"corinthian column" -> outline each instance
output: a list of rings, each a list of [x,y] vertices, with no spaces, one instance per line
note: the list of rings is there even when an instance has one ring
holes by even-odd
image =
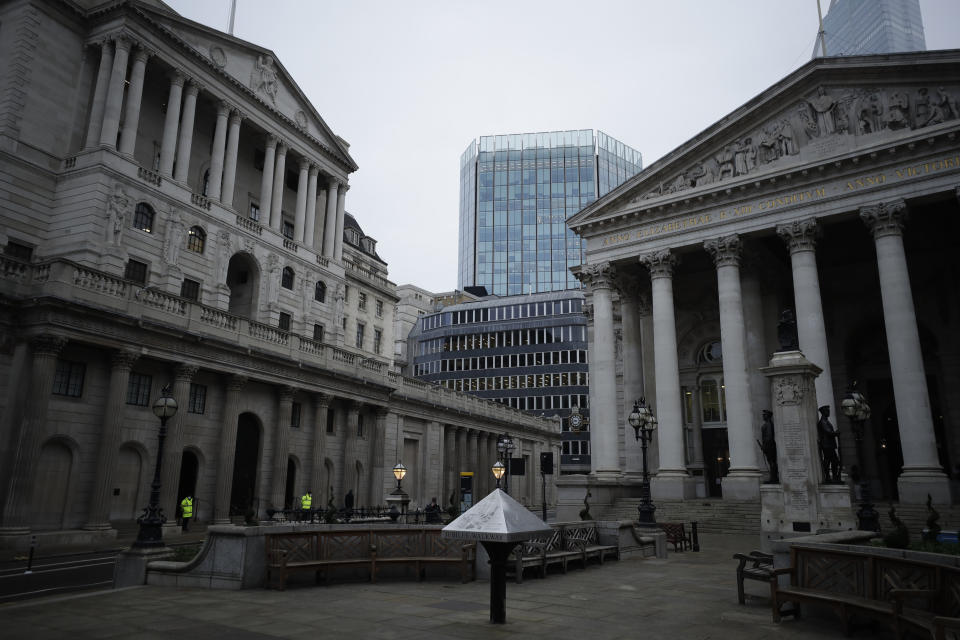
[[[342,261],[344,223],[345,219],[345,201],[346,193],[350,186],[346,184],[341,184],[337,196],[336,223],[336,227],[334,245],[334,258],[338,261]]]
[[[230,524],[230,503],[234,462],[236,450],[236,442],[241,392],[247,381],[246,376],[232,375],[228,380],[221,427],[219,454],[217,460],[216,496],[214,507],[214,519],[213,524]]]
[[[299,163],[299,172],[297,194],[295,206],[294,233],[294,240],[300,244],[304,243],[307,206],[307,199],[309,187],[308,182],[310,163],[306,158],[302,158]]]
[[[223,176],[220,199],[222,204],[232,208],[234,195],[240,127],[243,117],[239,111],[233,111],[229,117]]]
[[[356,402],[349,402],[347,408],[347,418],[344,437],[344,458],[341,467],[343,471],[343,489],[344,493],[350,490],[354,490],[355,506],[367,506],[359,504],[360,499],[358,481],[356,471],[359,416],[360,404]]]
[[[67,342],[67,338],[45,334],[31,339],[33,357],[28,395],[24,404],[24,411],[16,439],[11,464],[11,472],[0,530],[0,537],[21,535],[29,533],[30,518],[33,511],[32,498],[36,467],[43,438],[47,431],[46,421],[58,354]]]
[[[135,351],[122,350],[114,353],[111,359],[111,372],[108,393],[99,441],[95,480],[91,494],[87,520],[84,529],[93,530],[109,530],[111,526],[109,518],[111,495],[119,454],[120,433],[123,423],[125,404],[130,371],[139,356]]]
[[[632,403],[645,395],[644,388],[642,339],[642,325],[640,315],[642,293],[639,279],[631,274],[619,273],[617,279],[617,285],[620,295],[620,302],[623,354],[622,360],[623,374],[623,411],[628,414],[632,408]],[[642,472],[641,450],[630,437],[627,429],[618,429],[618,442],[623,451],[625,465],[624,469],[627,473],[638,474]]]
[[[181,106],[184,77],[179,71],[174,70],[170,77],[170,85],[162,139],[160,163],[160,171],[164,176],[172,177],[175,156]]]
[[[322,256],[329,258],[335,257],[335,244],[337,220],[337,212],[338,192],[340,185],[339,181],[331,180],[327,192],[327,203],[324,225],[323,248]]]
[[[739,236],[733,234],[705,242],[704,246],[715,262],[717,271],[721,336],[727,420],[727,427],[731,467],[728,475],[722,479],[723,497],[742,500],[759,498],[759,473],[752,419],[753,414],[747,369],[747,358],[745,328],[740,276],[741,244]]]
[[[285,169],[286,155],[288,150],[286,145],[281,140],[277,145],[274,166],[274,172],[272,184],[272,192],[269,207],[269,223],[270,227],[278,232],[282,231],[282,214],[283,194],[285,187]]]
[[[222,189],[227,136],[229,106],[221,100],[217,106],[214,137],[211,155],[209,180],[207,197],[222,201]]]
[[[124,90],[126,79],[126,72],[131,44],[125,37],[117,37],[115,41],[115,52],[104,110],[103,122],[100,137],[100,144],[111,147],[116,145],[120,119],[124,96]]]
[[[315,246],[315,232],[318,168],[316,165],[311,164],[309,167],[308,180],[308,187],[306,199],[306,211],[304,233],[303,241],[312,248]]]
[[[280,510],[285,509],[285,492],[287,469],[289,461],[289,433],[292,420],[292,408],[295,389],[288,386],[282,386],[279,391],[278,416],[276,423],[274,437],[274,465],[271,500],[272,508]]]
[[[183,104],[176,158],[174,178],[180,182],[186,182],[188,178],[194,128],[196,102],[199,88],[196,82],[192,81],[187,86]]]
[[[259,205],[261,214],[261,220],[269,225],[272,196],[274,166],[278,139],[272,134],[265,135],[265,144],[264,161],[261,180]]]
[[[386,422],[389,411],[386,407],[376,407],[375,424],[370,437],[370,450],[369,454],[370,464],[367,502],[369,506],[374,506],[382,503],[384,488],[384,451],[386,431]]]
[[[903,199],[862,208],[859,215],[872,232],[875,242],[885,328],[903,460],[903,469],[898,481],[898,490],[901,503],[923,503],[929,493],[937,504],[949,504],[950,496],[948,480],[939,463],[931,410],[917,322],[903,241],[903,226],[908,212]]]
[[[642,256],[639,260],[648,267],[651,276],[654,356],[655,360],[656,396],[655,414],[658,420],[658,438],[659,468],[651,487],[655,497],[673,499],[692,497],[693,486],[687,473],[684,460],[684,436],[678,361],[673,288],[672,278],[677,259],[668,249]]]
[[[173,391],[173,397],[179,408],[176,414],[167,421],[167,434],[163,456],[160,505],[168,519],[168,523],[175,529],[174,515],[179,504],[177,500],[183,452],[184,424],[189,411],[190,385],[198,370],[197,366],[185,364],[178,364],[175,369]]]
[[[315,400],[315,412],[310,486],[320,501],[320,506],[326,507],[329,496],[329,487],[324,485],[324,458],[327,446],[326,437],[326,426],[331,397],[325,394],[317,394]]]
[[[150,54],[141,46],[134,55],[126,101],[127,102],[124,116],[123,129],[121,133],[119,151],[122,153],[132,155],[135,149],[135,144],[138,130],[146,65]]]
[[[100,44],[101,50],[101,56],[88,123],[85,146],[89,148],[95,147],[99,144],[100,134],[102,129],[104,109],[109,85],[113,60],[113,50],[109,41],[105,40]]]
[[[583,265],[577,277],[591,291],[594,314],[593,340],[589,365],[591,437],[591,474],[616,474],[620,472],[618,451],[617,396],[614,325],[612,299],[616,270],[610,263]]]

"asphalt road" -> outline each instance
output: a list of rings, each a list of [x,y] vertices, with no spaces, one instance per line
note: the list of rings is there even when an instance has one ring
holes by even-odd
[[[26,571],[27,563],[26,559],[0,563],[0,603],[11,602],[49,595],[86,589],[109,588],[113,582],[113,574],[118,550],[112,550],[52,556],[45,558],[35,558],[29,572]]]

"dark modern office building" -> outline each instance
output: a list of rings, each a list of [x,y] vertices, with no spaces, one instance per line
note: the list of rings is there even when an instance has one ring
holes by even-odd
[[[599,131],[586,130],[487,136],[470,143],[460,160],[460,214],[458,288],[482,285],[492,294],[504,296],[580,288],[568,269],[581,264],[582,255],[581,240],[566,227],[565,220],[642,169],[641,153]]]
[[[920,51],[926,50],[922,18],[919,0],[831,0],[827,14],[823,18],[823,38],[826,42],[826,56],[841,56]],[[823,56],[822,39],[818,36],[812,58]]]
[[[410,335],[414,347],[413,372],[416,377],[462,392],[503,403],[517,409],[549,417],[557,416],[562,420],[561,473],[584,473],[590,470],[589,430],[571,431],[567,419],[572,407],[577,406],[587,413],[588,396],[587,323],[583,312],[584,296],[580,291],[562,291],[500,298],[492,295],[479,301],[452,305],[436,313],[422,316]]]

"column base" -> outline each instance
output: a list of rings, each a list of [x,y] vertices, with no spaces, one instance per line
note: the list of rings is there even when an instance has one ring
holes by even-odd
[[[904,467],[903,471],[897,481],[899,502],[909,504],[925,504],[929,493],[934,504],[947,504],[951,503],[949,480],[940,468],[912,468]]]
[[[661,470],[655,477],[651,478],[651,495],[654,500],[684,500],[696,498],[696,481],[684,471],[675,471]]]
[[[181,525],[174,521],[165,523],[161,526],[162,532],[162,539],[165,541],[175,538],[180,538],[183,532]]]
[[[722,494],[724,499],[737,500],[755,500],[759,498],[760,494],[760,487],[761,475],[759,471],[755,470],[739,470],[732,471],[726,476],[721,479]]]
[[[132,586],[146,585],[147,564],[154,560],[162,560],[171,557],[174,551],[166,546],[153,549],[142,549],[130,548],[125,550],[118,555],[114,573],[114,589]]]

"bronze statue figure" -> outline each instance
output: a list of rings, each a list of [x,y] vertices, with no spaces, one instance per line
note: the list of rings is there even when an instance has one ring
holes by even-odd
[[[819,407],[820,418],[817,424],[818,436],[818,444],[820,453],[825,484],[841,484],[839,450],[839,432],[829,419],[831,408],[827,405]]]
[[[774,427],[772,420],[772,412],[769,410],[762,410],[763,422],[761,428],[761,449],[766,460],[770,472],[768,483],[775,484],[779,482],[777,455]]]

